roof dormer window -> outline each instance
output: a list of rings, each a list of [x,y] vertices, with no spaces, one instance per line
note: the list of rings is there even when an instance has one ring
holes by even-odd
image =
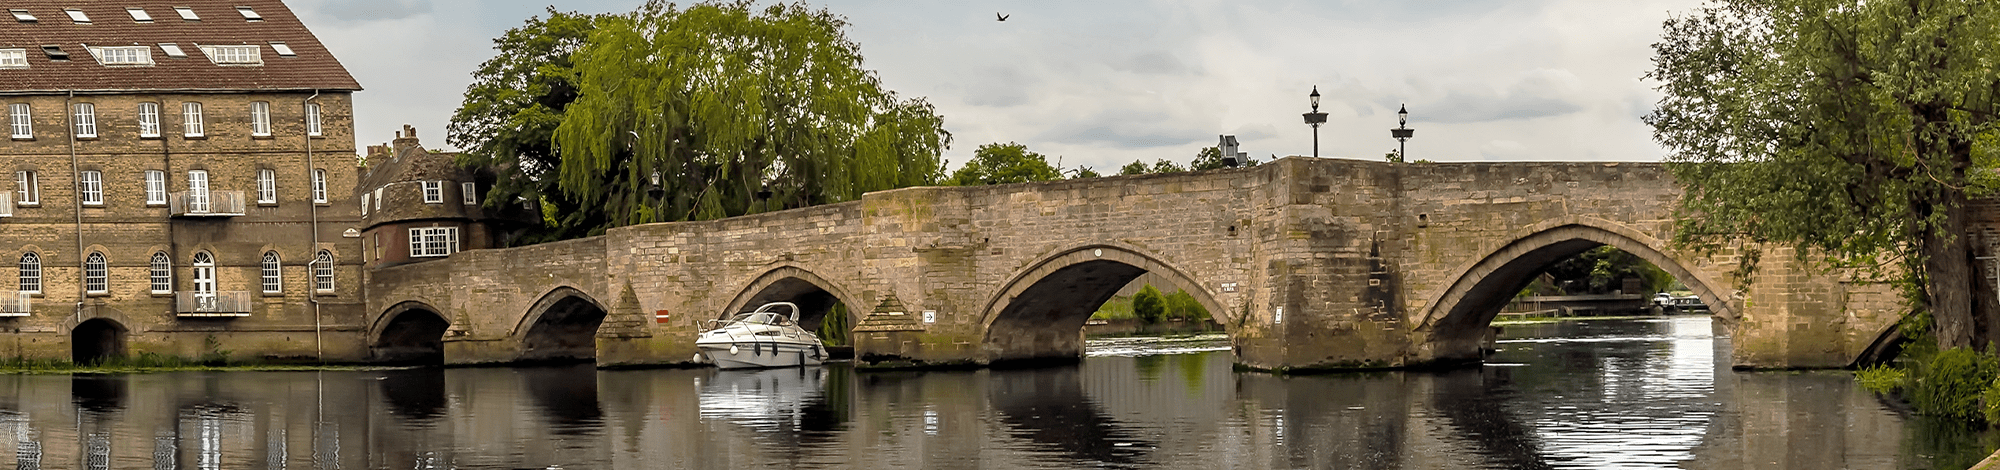
[[[200,21],[199,15],[198,17],[191,7],[173,7],[182,19],[186,21]]]
[[[200,47],[204,54],[214,63],[218,65],[261,65],[261,47],[256,45],[201,45]]]
[[[9,49],[0,49],[0,69],[23,69],[28,68],[28,64],[26,60],[26,49],[14,48]]]
[[[296,57],[296,53],[284,42],[274,41],[270,43],[275,52],[282,57],[289,58]]]
[[[254,22],[263,21],[263,17],[252,9],[252,7],[244,6],[236,7],[239,13],[248,21]]]
[[[66,9],[65,12],[72,20],[76,24],[91,24],[91,20],[89,18],[83,11],[76,9]]]
[[[13,9],[9,11],[20,23],[35,23],[39,21],[35,16],[24,9]]]
[[[184,50],[175,43],[160,43],[159,46],[170,58],[178,58],[183,59],[188,57]]]
[[[41,48],[50,61],[65,61],[69,60],[69,56],[67,52],[63,51],[59,45],[45,45]]]
[[[138,7],[128,7],[127,11],[134,21],[140,23],[149,23],[153,22],[153,18],[146,12],[144,8]]]
[[[151,48],[147,46],[121,46],[119,47],[93,47],[89,48],[101,65],[110,66],[130,66],[134,65],[145,66],[154,65],[151,56]]]

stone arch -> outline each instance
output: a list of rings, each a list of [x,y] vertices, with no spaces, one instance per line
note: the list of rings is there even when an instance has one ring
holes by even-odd
[[[80,322],[69,329],[72,353],[72,361],[77,364],[91,364],[114,358],[124,357],[126,353],[126,343],[129,331],[123,323],[107,318],[91,318]]]
[[[848,306],[850,313],[859,316],[870,306],[859,304],[843,287],[800,266],[788,263],[763,272],[737,290],[737,294],[721,312],[703,312],[716,314],[713,318],[719,319],[760,306],[765,303],[783,301],[796,303],[800,308],[800,326],[815,332],[836,301]]]
[[[371,359],[381,362],[439,364],[443,363],[443,335],[450,326],[449,319],[439,310],[423,302],[413,300],[398,303],[390,307],[371,324],[367,336]]]
[[[1008,279],[986,304],[980,318],[985,337],[981,347],[988,362],[1046,359],[1076,359],[1083,354],[1082,326],[1091,314],[1122,287],[1147,272],[1158,274],[1195,298],[1229,333],[1234,331],[1230,315],[1200,281],[1174,266],[1136,248],[1104,243],[1100,243],[1055,252],[1038,260]]]
[[[596,332],[609,312],[603,303],[579,289],[569,286],[561,286],[550,290],[532,305],[513,330],[511,336],[520,348],[519,360],[531,362],[544,361],[587,361],[595,359],[595,342]]]
[[[1478,359],[1480,343],[1487,331],[1486,327],[1509,299],[1529,283],[1532,275],[1559,261],[1599,246],[1609,245],[1637,256],[1665,271],[1687,286],[1709,306],[1713,315],[1732,325],[1737,318],[1733,296],[1726,296],[1714,287],[1727,285],[1709,274],[1688,269],[1691,264],[1664,252],[1664,242],[1630,227],[1600,219],[1573,216],[1541,223],[1508,237],[1513,242],[1462,268],[1449,278],[1454,281],[1429,296],[1425,307],[1414,311],[1413,324],[1428,337],[1419,347],[1424,360],[1460,361]]]

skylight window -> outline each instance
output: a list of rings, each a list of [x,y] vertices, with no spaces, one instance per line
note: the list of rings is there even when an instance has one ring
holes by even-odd
[[[0,49],[0,69],[21,69],[28,68],[28,64],[26,60],[26,49],[12,48],[14,49]]]
[[[153,18],[146,12],[144,8],[136,7],[127,7],[128,14],[132,17],[135,22],[142,23],[149,23],[153,22]]]
[[[12,9],[10,11],[17,20],[22,23],[34,23],[39,22],[37,18],[26,10],[22,9]]]
[[[184,21],[200,21],[200,18],[196,14],[191,7],[174,7],[175,10]]]
[[[63,51],[59,45],[43,45],[42,50],[49,59],[53,61],[65,61],[69,60],[69,56],[67,52]]]
[[[236,7],[239,13],[248,21],[263,21],[263,17],[252,9],[252,7],[244,6]]]
[[[187,54],[175,43],[160,43],[159,46],[170,58],[188,58]]]
[[[91,24],[91,21],[83,11],[75,9],[66,9],[65,12],[76,24]]]
[[[284,42],[277,42],[275,41],[270,43],[275,52],[282,57],[291,58],[296,56],[295,52]]]

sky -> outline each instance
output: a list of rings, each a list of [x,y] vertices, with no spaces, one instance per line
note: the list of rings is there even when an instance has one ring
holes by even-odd
[[[1665,153],[1642,120],[1658,100],[1657,84],[1644,80],[1664,20],[1699,6],[1699,0],[1427,0],[1396,2],[1365,0],[1287,0],[906,1],[822,0],[809,3],[849,18],[849,35],[886,87],[905,97],[923,97],[936,106],[954,140],[945,157],[955,169],[981,144],[1019,142],[1066,168],[1087,166],[1109,174],[1128,162],[1167,159],[1183,165],[1222,134],[1236,135],[1243,151],[1258,159],[1313,154],[1314,131],[1300,115],[1310,111],[1307,95],[1317,86],[1327,121],[1318,131],[1318,156],[1377,160],[1398,145],[1389,135],[1400,105],[1409,109],[1408,158],[1438,161],[1658,161]],[[425,147],[448,149],[445,128],[477,66],[493,56],[492,39],[550,8],[588,13],[629,12],[643,0],[289,0],[288,4],[366,88],[354,96],[358,145],[386,143],[403,124],[414,125]]]

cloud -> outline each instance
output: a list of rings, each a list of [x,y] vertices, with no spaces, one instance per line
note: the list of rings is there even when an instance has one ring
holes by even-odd
[[[1189,73],[1189,68],[1177,58],[1164,52],[1155,51],[1137,55],[1111,64],[1111,69],[1119,71],[1140,74],[1153,74],[1164,75]]]
[[[1585,108],[1579,79],[1567,70],[1536,69],[1517,76],[1513,81],[1498,89],[1476,85],[1456,87],[1447,91],[1442,99],[1430,104],[1432,119],[1439,122],[1470,122],[1520,120],[1557,116],[1577,112]]]
[[[429,0],[346,0],[322,3],[318,11],[336,20],[355,22],[404,19],[432,12],[432,6]]]

